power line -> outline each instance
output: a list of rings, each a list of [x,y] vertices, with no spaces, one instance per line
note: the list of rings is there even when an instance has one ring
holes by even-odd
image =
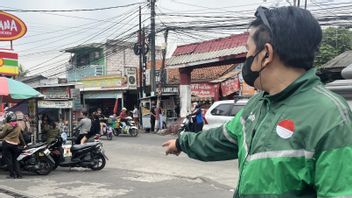
[[[12,12],[83,12],[100,11],[113,9],[120,8],[129,7],[131,6],[143,4],[144,3],[137,2],[139,3],[133,3],[124,5],[107,7],[99,8],[94,8],[76,9],[39,9],[4,9],[1,11]]]

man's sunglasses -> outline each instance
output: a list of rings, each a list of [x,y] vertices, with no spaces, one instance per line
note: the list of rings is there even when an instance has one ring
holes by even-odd
[[[256,11],[255,13],[255,17],[260,18],[263,22],[266,27],[267,25],[267,27],[270,31],[272,34],[272,29],[265,14],[265,10],[266,11],[269,9],[261,6],[259,6]]]

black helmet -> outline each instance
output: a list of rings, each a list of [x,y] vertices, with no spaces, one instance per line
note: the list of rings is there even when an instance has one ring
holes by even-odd
[[[11,111],[10,111],[8,112],[7,112],[5,116],[6,122],[12,122],[17,121],[17,117],[15,113]]]

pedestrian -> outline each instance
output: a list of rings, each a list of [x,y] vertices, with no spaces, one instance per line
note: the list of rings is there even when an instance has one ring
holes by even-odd
[[[138,129],[140,128],[139,125],[139,111],[136,104],[135,106],[134,104],[134,108],[132,112],[133,118],[134,121]]]
[[[41,141],[46,142],[47,140],[47,134],[49,130],[50,126],[51,121],[52,122],[48,115],[47,114],[43,114],[42,116],[41,125]]]
[[[154,133],[157,133],[160,128],[160,108],[158,104],[156,108],[154,108],[155,120]]]
[[[20,111],[16,111],[15,113],[17,118],[17,123],[21,130],[21,132],[26,144],[30,143],[31,141],[30,125],[26,119],[25,115]]]
[[[163,118],[164,120],[163,115],[163,110],[160,104],[159,109],[159,130],[163,129]]]
[[[166,149],[166,154],[174,154],[179,155],[181,151],[186,153],[189,157],[204,161],[210,161],[229,160],[239,158],[239,181],[234,197],[352,197],[352,167],[350,163],[352,156],[352,113],[347,103],[342,97],[327,90],[316,75],[316,71],[313,67],[314,58],[322,38],[322,31],[318,22],[309,11],[296,7],[290,6],[267,9],[260,6],[257,10],[254,21],[250,23],[247,45],[247,58],[242,69],[243,78],[246,83],[261,91],[252,97],[244,108],[230,121],[219,127],[198,133],[183,133],[175,140],[166,141],[163,145]]]
[[[83,117],[80,121],[76,129],[80,129],[79,135],[78,136],[75,142],[75,144],[84,144],[88,139],[88,134],[91,127],[91,120],[92,119],[88,118],[88,111],[87,113],[86,111],[82,113]]]
[[[156,117],[155,111],[155,107],[156,109],[155,104],[153,100],[152,105],[150,111],[150,123],[151,125],[150,132],[154,132],[155,128],[155,119],[156,121],[155,115]]]
[[[49,125],[49,129],[48,131],[46,143],[48,144],[53,142],[54,141],[58,139],[56,138],[58,138],[60,134],[60,130],[57,126],[55,122],[51,122]]]
[[[6,123],[2,130],[0,134],[0,139],[3,139],[2,146],[3,152],[3,156],[5,160],[8,167],[10,173],[8,177],[6,178],[22,178],[22,175],[19,169],[19,165],[17,159],[17,158],[21,152],[20,147],[22,145],[26,146],[25,142],[22,135],[21,129],[16,122],[17,120],[16,114],[10,111],[8,111],[5,116],[5,119]]]

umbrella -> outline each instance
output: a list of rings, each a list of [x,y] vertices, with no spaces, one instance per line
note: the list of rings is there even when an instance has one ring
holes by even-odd
[[[2,101],[11,102],[26,99],[37,97],[41,95],[42,94],[31,87],[30,86],[18,81],[8,78],[4,77],[0,77],[0,103],[1,105],[1,99],[3,100]]]

